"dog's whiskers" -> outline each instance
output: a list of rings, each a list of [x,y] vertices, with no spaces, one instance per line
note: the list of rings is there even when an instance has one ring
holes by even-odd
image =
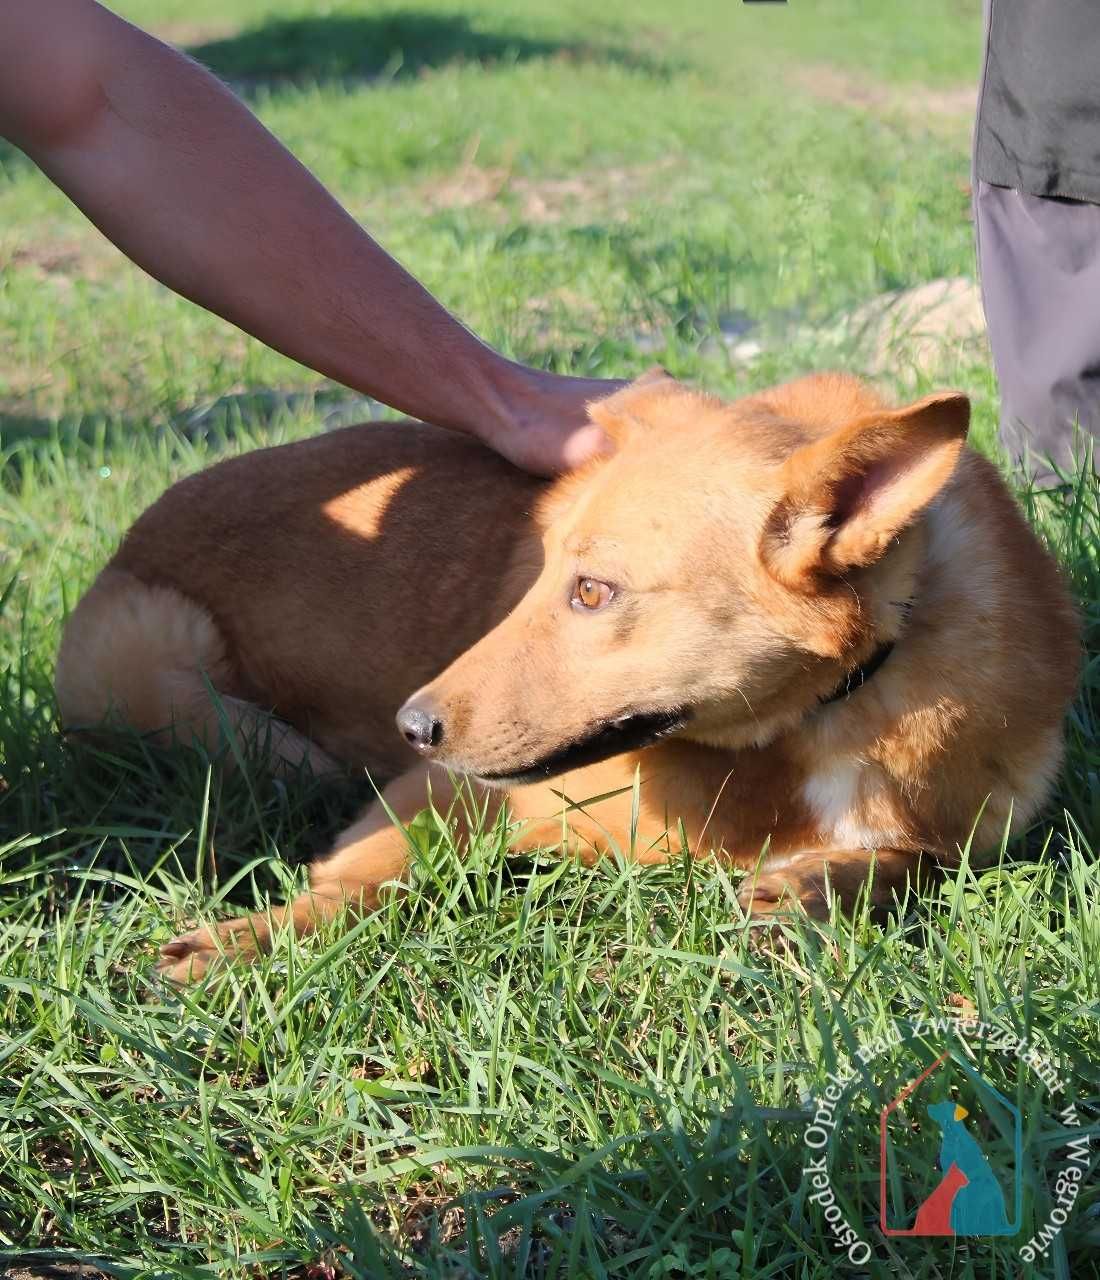
[[[747,696],[740,686],[734,686],[735,692],[741,697],[753,718],[759,728],[761,723]]]

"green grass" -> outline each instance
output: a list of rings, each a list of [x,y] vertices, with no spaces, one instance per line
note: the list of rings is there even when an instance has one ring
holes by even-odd
[[[281,897],[370,791],[270,780],[258,758],[242,769],[129,741],[106,750],[58,738],[50,679],[60,623],[133,517],[173,479],[227,453],[311,433],[328,416],[356,411],[337,390],[155,286],[111,251],[26,161],[0,149],[0,679],[0,1254],[22,1278],[60,1258],[118,1276],[833,1276],[840,1263],[800,1173],[810,1100],[840,1056],[902,1018],[963,1008],[1030,1036],[1064,1073],[1084,1121],[1100,1139],[1100,748],[1100,497],[1083,475],[1071,501],[1029,496],[1030,514],[1065,566],[1081,604],[1089,653],[1058,793],[1043,820],[986,872],[969,871],[885,930],[863,917],[793,928],[791,948],[769,955],[751,946],[729,873],[707,861],[653,869],[505,858],[506,831],[489,829],[461,859],[431,814],[413,828],[419,852],[409,892],[347,933],[281,943],[272,957],[203,991],[167,992],[150,975],[156,947],[182,926]],[[521,0],[286,9],[268,0],[130,0],[124,12],[196,51],[239,86],[266,120],[442,299],[502,350],[547,367],[625,376],[656,362],[731,396],[810,368],[862,365],[838,320],[877,293],[973,271],[965,112],[921,112],[924,87],[947,91],[974,81],[979,50],[977,3],[748,5],[702,0],[676,14],[658,0]],[[1099,1275],[1100,1209],[1094,1176],[1043,1264],[1022,1267],[1003,1242],[878,1243],[872,1273],[932,1278]],[[1047,1099],[1004,1064],[985,1063],[988,1080],[1023,1104],[1028,1120],[1027,1230],[1047,1213],[1062,1134]],[[869,1090],[853,1102],[840,1167],[851,1218],[873,1237],[878,1095]],[[960,385],[973,396],[977,442],[994,452],[995,386],[985,357],[947,347],[915,386]],[[765,351],[750,365],[728,358],[722,330],[751,321]],[[841,86],[876,87],[874,113]]]

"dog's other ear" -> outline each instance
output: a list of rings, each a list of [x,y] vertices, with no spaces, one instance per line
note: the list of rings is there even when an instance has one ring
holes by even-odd
[[[631,382],[620,387],[610,395],[600,400],[589,402],[588,411],[591,420],[603,428],[618,446],[634,430],[646,424],[660,426],[660,419],[667,415],[667,404],[699,394],[691,392],[660,367],[653,367]],[[683,416],[682,409],[679,414],[673,412],[672,417]]]
[[[784,463],[785,494],[768,517],[761,542],[762,559],[773,575],[791,587],[810,586],[820,575],[835,575],[876,562],[896,536],[937,496],[952,474],[968,431],[970,403],[964,394],[951,392],[931,395],[901,410],[870,413],[796,450]]]
[[[609,411],[613,412],[628,408],[634,403],[645,399],[647,389],[651,391],[666,383],[670,388],[678,385],[669,373],[660,366],[653,366],[631,381],[621,383],[608,394],[588,403],[589,414]]]

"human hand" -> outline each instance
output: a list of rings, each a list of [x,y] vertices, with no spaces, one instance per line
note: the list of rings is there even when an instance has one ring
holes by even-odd
[[[500,411],[477,426],[476,433],[484,442],[520,468],[542,475],[551,475],[580,465],[592,458],[611,451],[612,445],[604,430],[589,420],[587,409],[588,403],[611,395],[623,385],[621,381],[575,378],[513,365],[507,383],[498,387],[501,403]]]
[[[474,434],[520,468],[546,475],[569,469],[611,447],[604,433],[587,419],[586,404],[617,390],[617,383],[557,376],[512,362],[485,345],[398,265],[227,89],[201,67],[91,0],[0,0],[0,133],[24,149],[121,250],[163,283],[297,361],[417,419]]]

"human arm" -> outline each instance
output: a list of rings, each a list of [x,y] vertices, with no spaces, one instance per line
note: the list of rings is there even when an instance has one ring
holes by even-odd
[[[614,388],[597,380],[571,379],[527,368],[501,357],[456,320],[364,231],[321,185],[215,77],[179,53],[90,0],[6,0],[0,7],[0,132],[23,150],[126,255],[171,289],[231,321],[275,349],[338,381],[419,418],[473,433],[522,466],[544,473],[574,464],[603,446],[602,432],[587,422],[584,404]]]

